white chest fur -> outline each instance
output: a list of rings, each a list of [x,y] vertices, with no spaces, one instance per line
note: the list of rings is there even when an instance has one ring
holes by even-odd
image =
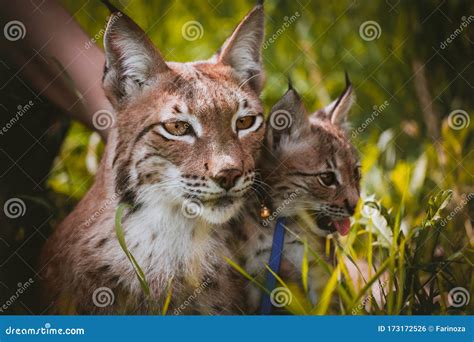
[[[213,265],[222,260],[221,250],[222,245],[213,226],[197,218],[188,218],[183,215],[179,207],[160,205],[149,205],[141,207],[138,211],[131,213],[122,219],[125,235],[125,241],[130,251],[145,274],[146,279],[155,283],[158,288],[165,288],[169,279],[177,275],[183,274],[191,278],[199,278],[205,272],[213,272]],[[120,263],[126,271],[122,276],[132,292],[139,291],[138,282],[128,259],[124,258],[125,254],[119,247],[111,253],[111,257]]]

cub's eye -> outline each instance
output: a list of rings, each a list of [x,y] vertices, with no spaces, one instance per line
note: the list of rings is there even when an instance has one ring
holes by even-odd
[[[176,121],[172,122],[168,122],[163,124],[164,129],[169,133],[176,136],[180,136],[187,135],[192,133],[192,128],[190,124],[184,121]]]
[[[254,116],[246,116],[239,118],[236,122],[236,126],[237,130],[244,130],[250,128],[255,123],[256,119],[256,117]]]
[[[325,172],[318,175],[318,179],[321,184],[322,185],[327,187],[338,184],[337,183],[337,180],[335,175],[334,172]]]

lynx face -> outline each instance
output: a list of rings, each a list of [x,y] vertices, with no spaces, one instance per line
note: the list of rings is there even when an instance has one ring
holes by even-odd
[[[279,121],[276,115],[287,115],[292,124],[285,129],[269,124],[268,145],[273,156],[282,162],[268,183],[275,184],[273,197],[283,200],[296,191],[297,196],[285,209],[285,215],[291,215],[302,209],[307,210],[314,214],[317,225],[315,232],[319,235],[325,235],[337,231],[342,235],[348,234],[350,224],[349,217],[353,214],[359,198],[360,169],[356,150],[350,143],[344,128],[344,123],[352,102],[352,88],[349,84],[347,88],[338,99],[328,106],[308,116],[301,100],[295,90],[291,89],[284,96],[275,106],[270,117],[270,123]]]
[[[117,126],[118,130],[116,154],[113,164],[116,172],[116,187],[123,200],[135,205],[152,205],[165,202],[192,215],[198,215],[210,223],[223,223],[230,219],[241,206],[243,197],[252,184],[254,177],[255,160],[258,156],[265,129],[261,103],[258,97],[263,83],[260,52],[260,47],[263,37],[263,6],[256,6],[240,24],[218,53],[209,61],[186,63],[165,62],[143,31],[123,14],[118,18],[111,18],[105,35],[106,67],[104,78],[104,87],[118,114]]]

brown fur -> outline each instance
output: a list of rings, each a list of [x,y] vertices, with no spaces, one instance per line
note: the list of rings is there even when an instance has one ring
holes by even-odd
[[[352,102],[352,90],[349,85],[340,98],[327,107],[316,112],[309,116],[300,97],[295,90],[290,88],[283,98],[273,107],[268,122],[266,147],[258,164],[261,174],[255,185],[257,195],[247,202],[246,215],[233,224],[243,227],[241,243],[237,248],[246,262],[243,267],[263,285],[266,270],[264,265],[269,263],[274,229],[278,217],[286,217],[286,232],[280,276],[287,282],[301,283],[301,267],[303,252],[303,240],[307,241],[324,258],[323,240],[317,236],[330,233],[322,230],[315,221],[314,231],[309,231],[298,219],[299,214],[306,210],[315,219],[321,215],[337,219],[346,218],[352,215],[359,198],[359,191],[358,157],[355,149],[349,141],[345,128],[346,116]],[[316,289],[322,287],[327,279],[320,268],[311,267],[311,278],[315,280],[310,283],[312,300],[316,301]],[[249,313],[255,313],[260,303],[261,291],[249,282],[247,288]],[[339,184],[333,187],[323,186],[318,179],[318,173],[334,170],[338,175]],[[259,216],[261,203],[269,207],[274,215],[265,220]],[[315,266],[318,261],[309,253],[309,263]]]
[[[111,18],[105,34],[106,68],[103,87],[116,110],[116,125],[112,130],[94,185],[73,211],[59,226],[44,247],[41,260],[44,299],[51,313],[130,313],[158,313],[163,307],[167,296],[171,292],[171,301],[167,312],[177,314],[208,314],[237,313],[241,311],[240,281],[223,257],[232,255],[226,244],[231,232],[220,226],[238,211],[254,177],[255,160],[259,154],[265,126],[262,118],[262,106],[258,96],[263,83],[260,48],[263,38],[263,6],[256,6],[240,24],[218,54],[208,61],[188,63],[165,62],[141,29],[127,15],[115,13]],[[132,266],[116,237],[114,218],[120,202],[130,205],[121,219],[128,248],[145,274],[151,293],[149,299],[145,295]],[[171,135],[164,127],[165,123],[188,120],[193,131],[183,136]],[[234,120],[238,112],[255,117],[255,125],[247,132],[236,130]],[[197,217],[184,216],[183,207],[187,200],[197,201],[203,212]],[[105,287],[112,292],[113,300],[105,306],[97,305],[96,291]],[[236,175],[232,187],[224,189],[219,181],[231,171]]]

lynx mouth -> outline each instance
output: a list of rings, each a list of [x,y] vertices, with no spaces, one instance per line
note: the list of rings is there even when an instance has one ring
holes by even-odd
[[[349,217],[344,218],[340,219],[334,219],[328,216],[324,215],[317,215],[316,222],[319,228],[329,233],[333,233],[337,231],[342,237],[348,234],[350,230],[350,221]]]
[[[226,195],[214,199],[210,199],[203,202],[204,204],[212,207],[216,207],[220,208],[227,207],[233,205],[237,198]]]

